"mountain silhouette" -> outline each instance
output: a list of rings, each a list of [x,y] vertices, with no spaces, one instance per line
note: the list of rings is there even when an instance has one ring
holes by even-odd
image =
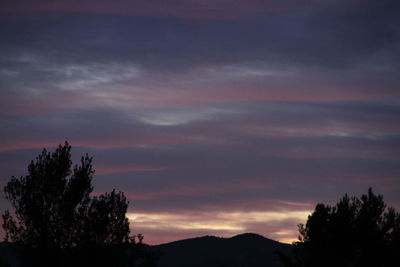
[[[253,233],[245,233],[229,238],[223,238],[212,236],[206,236],[176,241],[160,245],[152,246],[152,249],[158,250],[160,254],[159,267],[222,267],[267,267],[279,267],[283,266],[278,257],[275,251],[279,250],[289,255],[291,250],[291,245],[278,242]]]
[[[145,245],[147,253],[159,258],[157,266],[162,267],[262,267],[283,267],[276,253],[277,249],[287,255],[291,255],[291,245],[278,242],[253,233],[245,233],[229,238],[224,238],[212,236],[205,236],[181,240],[159,245]],[[18,246],[14,243],[0,243],[0,266],[8,266],[15,267],[19,266],[18,261]],[[149,266],[142,262],[137,266]]]

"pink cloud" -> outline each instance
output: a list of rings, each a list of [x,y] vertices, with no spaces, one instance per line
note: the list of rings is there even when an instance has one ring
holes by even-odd
[[[87,110],[98,108],[106,108],[118,110],[125,110],[135,108],[180,107],[199,106],[212,104],[236,102],[249,101],[273,101],[304,102],[323,102],[338,101],[361,100],[369,100],[385,98],[400,97],[400,92],[387,91],[373,91],[367,92],[360,90],[347,91],[345,90],[332,90],[326,91],[316,90],[303,90],[299,89],[287,90],[279,90],[257,89],[249,87],[237,89],[233,88],[227,89],[220,88],[216,89],[211,88],[178,90],[174,88],[166,88],[162,90],[153,89],[143,92],[139,92],[132,90],[118,90],[112,91],[101,96],[95,96],[87,92],[59,92],[55,94],[44,97],[13,97],[3,96],[0,102],[2,105],[1,114],[21,116],[25,115],[66,114],[72,114]],[[164,93],[168,90],[168,94]]]
[[[138,172],[154,172],[161,171],[169,169],[170,168],[162,167],[147,166],[133,167],[117,167],[105,166],[101,166],[97,168],[96,169],[96,174],[100,175],[115,174],[123,173]]]
[[[244,190],[258,189],[263,188],[267,188],[270,186],[267,184],[253,182],[249,182],[244,179],[242,179],[234,182],[228,183],[197,184],[175,187],[172,189],[153,192],[128,192],[127,197],[131,200],[151,200],[160,199],[179,196],[197,196],[212,195],[224,193],[240,192]]]
[[[129,138],[121,138],[121,140],[116,141],[106,137],[101,137],[96,140],[86,140],[83,138],[80,140],[74,138],[67,140],[69,143],[75,147],[105,148],[139,147],[146,145],[153,146],[160,145],[158,146],[169,145],[178,145],[200,144],[196,140],[192,141],[188,139],[184,140],[177,138],[169,137],[162,139],[156,137],[142,138],[140,139],[135,137]],[[17,140],[3,141],[0,145],[0,152],[10,151],[15,150],[38,149],[45,148],[53,148],[57,146],[57,144],[63,143],[66,140],[54,140],[54,138],[45,138],[45,140],[38,140],[36,141],[32,139],[28,141],[21,140]]]
[[[32,140],[28,141],[24,141],[22,140],[20,141],[15,141],[3,142],[0,146],[0,152],[12,151],[15,150],[36,149],[48,148],[52,148],[56,147],[57,142],[53,142],[49,141],[45,142],[36,142]]]
[[[0,114],[5,115],[15,115],[19,116],[28,115],[32,116],[50,114],[66,114],[77,113],[80,111],[75,108],[79,107],[88,109],[94,107],[93,102],[89,101],[94,99],[89,94],[82,92],[78,93],[54,90],[54,92],[41,95],[31,95],[26,93],[13,97],[2,94],[0,100],[2,107]]]

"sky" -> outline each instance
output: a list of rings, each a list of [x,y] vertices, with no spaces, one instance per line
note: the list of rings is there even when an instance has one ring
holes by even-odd
[[[27,175],[27,164],[38,155],[44,147],[51,151],[66,140],[71,144],[74,163],[85,153],[92,156],[96,174],[93,181],[95,195],[115,189],[124,192],[130,202],[128,213],[132,234],[143,233],[145,243],[156,244],[202,235],[231,236],[246,232],[255,232],[282,242],[292,242],[298,237],[297,224],[305,222],[317,203],[335,204],[345,193],[359,196],[372,187],[375,193],[382,194],[387,204],[400,210],[400,4],[397,0],[242,0],[1,0],[0,5],[0,187],[4,186],[12,176]],[[0,191],[0,210],[9,206]]]

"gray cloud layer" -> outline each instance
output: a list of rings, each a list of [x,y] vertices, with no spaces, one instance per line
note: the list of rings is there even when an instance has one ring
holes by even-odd
[[[117,2],[109,7],[110,12],[86,8],[91,2],[85,2],[73,9],[63,1],[32,7],[29,1],[19,1],[20,6],[0,4],[3,9],[0,31],[0,181],[3,185],[11,175],[23,175],[28,161],[37,155],[43,146],[52,147],[68,139],[73,146],[75,159],[87,152],[93,156],[97,174],[95,181],[96,192],[110,191],[114,187],[125,191],[132,202],[132,212],[175,212],[179,215],[197,210],[201,212],[244,211],[275,211],[296,210],[295,202],[304,210],[319,202],[333,202],[346,192],[353,194],[364,193],[370,185],[384,195],[390,204],[399,207],[400,103],[400,34],[399,4],[395,1],[309,1],[294,5],[291,0],[266,3],[254,0],[244,4],[238,1],[233,8],[225,9],[221,1],[202,3],[213,7],[212,12],[193,1],[194,9],[174,0],[170,6],[159,9],[136,0],[137,10],[128,5],[125,13],[119,12],[126,2]],[[258,221],[246,223],[246,229],[272,231],[276,224],[263,228]],[[287,218],[280,223],[283,228],[294,224],[294,218]],[[188,230],[171,229],[175,236],[186,235]],[[167,230],[153,229],[152,233],[167,237]],[[7,206],[3,199],[1,207]]]

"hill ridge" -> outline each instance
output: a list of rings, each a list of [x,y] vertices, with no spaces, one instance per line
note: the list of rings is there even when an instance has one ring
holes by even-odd
[[[159,265],[161,267],[201,267],[213,266],[240,267],[244,266],[251,267],[267,266],[274,267],[281,267],[282,265],[275,251],[279,250],[287,254],[290,253],[291,245],[282,243],[276,241],[255,233],[244,233],[229,237],[220,237],[208,235],[179,240],[159,245],[151,246],[151,248],[159,251],[161,255]]]

